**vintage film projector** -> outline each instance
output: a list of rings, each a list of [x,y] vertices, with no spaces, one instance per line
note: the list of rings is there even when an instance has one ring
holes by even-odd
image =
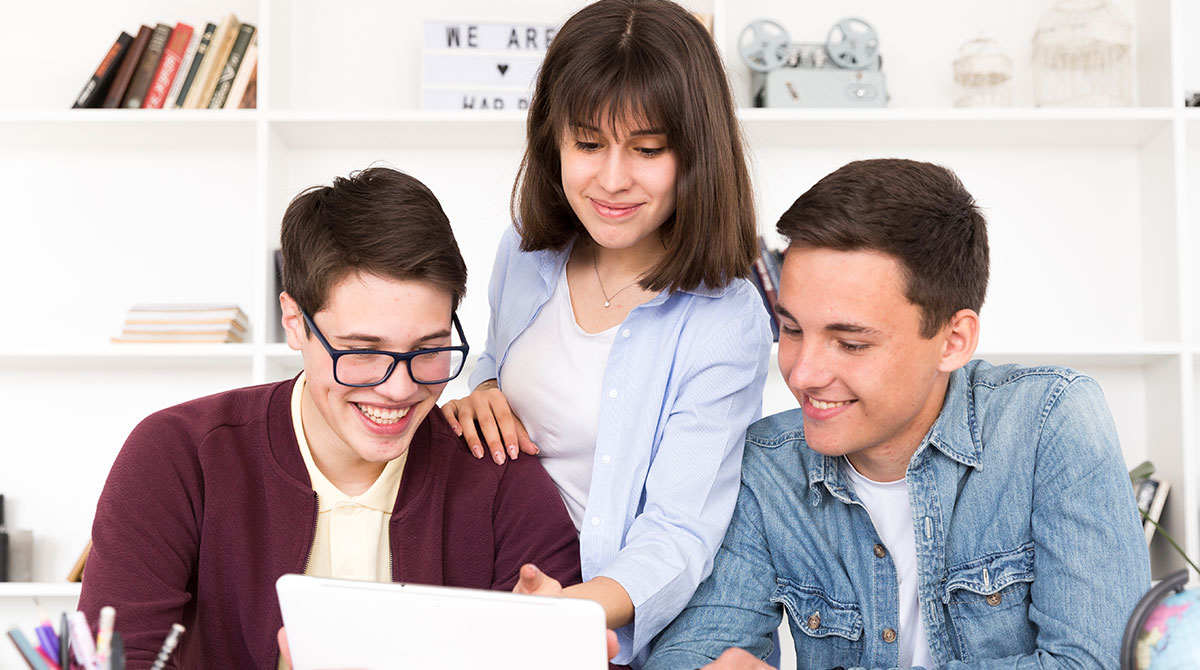
[[[784,28],[774,21],[764,19],[755,21],[744,27],[739,40],[739,52],[742,59],[753,72],[752,93],[755,107],[885,107],[888,101],[885,78],[882,70],[878,36],[870,24],[858,18],[846,18],[837,22],[829,32],[826,43],[792,43]]]

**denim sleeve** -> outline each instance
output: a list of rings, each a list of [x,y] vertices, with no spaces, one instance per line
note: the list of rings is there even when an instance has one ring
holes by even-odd
[[[666,419],[646,477],[643,510],[632,523],[617,558],[599,573],[613,579],[625,588],[635,607],[635,623],[617,631],[622,648],[636,656],[681,610],[710,571],[736,502],[746,426],[761,416],[761,400],[769,362],[771,341],[770,326],[757,294],[739,289],[721,308],[707,315],[714,323],[692,324],[715,331],[692,349],[675,353],[687,357],[684,376]]]
[[[779,626],[782,614],[780,606],[770,600],[776,588],[776,574],[766,539],[759,503],[752,489],[743,484],[739,493],[731,522],[721,547],[716,556],[711,576],[702,583],[688,605],[657,639],[644,670],[690,670],[708,664],[730,647],[740,647],[760,658],[765,658],[772,650],[771,634]]]
[[[516,251],[518,234],[515,229],[511,227],[504,232],[498,245],[488,289],[489,311],[489,324],[485,346],[478,356],[474,368],[469,377],[469,386],[472,390],[481,383],[498,377],[498,363],[496,357],[496,331],[499,320],[500,300],[511,255]]]

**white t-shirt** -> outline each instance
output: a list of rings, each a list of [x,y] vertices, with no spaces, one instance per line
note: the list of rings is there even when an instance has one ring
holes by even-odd
[[[856,471],[847,458],[842,458],[854,490],[868,512],[879,537],[891,557],[897,573],[898,584],[899,616],[897,631],[897,643],[899,647],[899,667],[904,668],[913,666],[934,667],[921,617],[918,590],[919,579],[917,566],[913,517],[905,479],[882,483],[871,480]]]
[[[578,532],[586,509],[592,474],[601,402],[603,375],[618,326],[596,333],[588,333],[578,326],[572,309],[565,266],[549,299],[531,323],[512,345],[500,373],[499,384],[509,403],[540,450],[538,458],[556,485]]]

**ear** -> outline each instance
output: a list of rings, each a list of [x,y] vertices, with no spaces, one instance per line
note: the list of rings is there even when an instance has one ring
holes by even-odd
[[[979,315],[972,309],[962,309],[955,313],[943,328],[940,336],[943,342],[941,355],[938,368],[939,372],[951,372],[960,368],[972,359],[978,344],[979,334]]]
[[[305,321],[298,303],[286,292],[281,292],[279,298],[282,315],[281,322],[290,348],[297,351],[301,350],[303,344],[308,338]]]

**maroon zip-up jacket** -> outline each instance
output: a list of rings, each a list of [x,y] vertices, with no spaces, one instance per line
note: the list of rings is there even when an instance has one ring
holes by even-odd
[[[188,628],[167,668],[273,670],[277,662],[276,633],[282,623],[274,582],[284,573],[304,573],[314,535],[318,505],[292,427],[290,402],[294,379],[205,397],[157,412],[137,425],[115,461],[100,498],[92,531],[93,546],[85,568],[80,606],[94,626],[103,605],[116,607],[116,628],[124,638],[129,670],[149,669],[173,622]],[[530,561],[566,585],[581,581],[577,534],[553,483],[535,458],[521,458],[501,466],[474,458],[435,408],[415,432],[389,526],[394,581],[511,591],[521,565]]]

